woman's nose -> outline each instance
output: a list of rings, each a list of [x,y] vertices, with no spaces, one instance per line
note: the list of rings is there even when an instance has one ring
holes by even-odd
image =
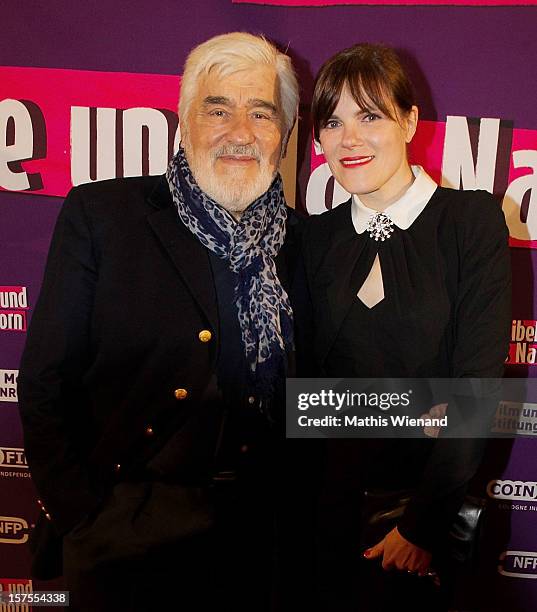
[[[343,147],[351,148],[363,144],[363,134],[360,126],[355,123],[344,126],[342,141]]]

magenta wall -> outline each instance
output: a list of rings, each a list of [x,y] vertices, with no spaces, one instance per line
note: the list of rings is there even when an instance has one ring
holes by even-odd
[[[32,191],[0,191],[0,293],[16,292],[18,301],[0,307],[0,585],[21,584],[20,588],[53,588],[46,584],[25,585],[29,577],[29,556],[24,540],[37,514],[34,492],[21,453],[23,444],[13,383],[25,339],[24,320],[29,321],[39,292],[46,253],[61,199],[40,193],[61,193],[69,184],[70,149],[68,128],[73,106],[122,109],[121,118],[133,106],[171,111],[174,107],[176,82],[189,48],[213,35],[237,29],[264,34],[290,50],[299,72],[303,99],[297,151],[297,206],[317,213],[324,204],[325,175],[310,179],[312,155],[307,106],[311,96],[313,76],[324,59],[341,48],[360,41],[384,42],[402,50],[417,85],[423,125],[415,155],[439,179],[449,182],[462,169],[462,187],[487,187],[501,199],[511,228],[514,283],[513,307],[514,329],[508,371],[511,376],[537,377],[532,329],[537,319],[534,280],[537,263],[537,133],[537,79],[537,7],[369,6],[294,7],[233,3],[229,0],[199,0],[195,2],[122,0],[112,3],[53,0],[47,3],[3,1],[1,10],[3,31],[0,40],[0,60],[4,66],[135,74],[132,91],[126,85],[114,91],[110,83],[119,79],[113,74],[74,79],[64,92],[41,72],[0,71],[0,188],[19,170],[42,174],[44,188]],[[461,596],[460,610],[525,611],[537,609],[537,450],[534,436],[519,436],[514,440],[495,441],[476,487],[490,502],[479,572],[469,577]],[[5,100],[27,100],[38,105],[43,117],[29,104],[34,130],[34,161],[6,164],[14,135]],[[153,119],[155,133],[167,122],[168,132],[161,134],[162,146],[173,146],[174,119],[167,113]],[[524,499],[517,499],[516,487],[497,480],[526,482]],[[149,160],[141,156],[142,169],[149,170],[158,153],[149,151]],[[473,173],[468,174],[468,162],[473,160]],[[114,160],[116,171],[125,162]],[[314,166],[323,164],[313,155]]]

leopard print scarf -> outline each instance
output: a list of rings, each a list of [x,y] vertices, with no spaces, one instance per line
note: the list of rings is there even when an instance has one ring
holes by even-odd
[[[275,258],[285,240],[287,215],[281,177],[277,175],[269,189],[249,206],[238,221],[201,190],[194,179],[181,147],[168,166],[166,175],[171,194],[181,221],[203,245],[228,263],[231,270],[238,275],[235,296],[243,345],[251,377],[250,384],[257,394],[271,396],[277,377],[285,375],[286,351],[291,350],[293,345],[292,311],[288,297],[277,276]]]

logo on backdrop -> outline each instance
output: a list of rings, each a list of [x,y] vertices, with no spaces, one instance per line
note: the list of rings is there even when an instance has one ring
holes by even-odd
[[[167,75],[121,73],[17,67],[0,67],[0,189],[60,196],[64,196],[73,185],[116,177],[162,173],[180,140],[176,110],[180,78]],[[537,248],[537,130],[514,129],[512,121],[495,118],[470,118],[462,116],[448,116],[445,122],[421,121],[411,147],[411,158],[420,161],[433,178],[445,186],[468,189],[485,189],[503,200],[503,208],[510,230],[512,246]],[[306,209],[314,215],[348,200],[348,194],[334,181],[320,149],[313,142],[311,158],[311,172],[306,193]],[[283,163],[290,185],[296,172],[296,151],[294,145]]]
[[[512,578],[537,579],[537,552],[531,551],[516,551],[506,551],[502,552],[499,558],[498,571],[501,575]]]
[[[500,510],[511,511],[529,511],[537,512],[537,482],[532,481],[508,480],[509,479],[502,480],[498,479],[489,481],[486,490],[488,496],[493,499],[499,500],[498,507]]]
[[[72,185],[119,176],[163,173],[173,150],[178,144],[178,121],[176,112],[180,79],[176,76],[12,67],[1,67],[0,75],[0,188],[12,191],[26,191],[48,195],[65,196]]]
[[[4,447],[0,447],[0,478],[30,478],[30,474],[28,470],[28,466],[23,448]]]
[[[28,308],[27,288],[22,286],[0,286],[0,331],[10,331],[25,332],[27,328],[26,312]]]
[[[27,542],[29,526],[25,519],[18,517],[14,517],[0,516],[0,543],[13,544],[23,544]]]
[[[491,432],[501,434],[525,436],[537,436],[537,404],[533,403],[506,401],[501,401],[498,406],[491,428]]]
[[[0,369],[0,402],[18,402],[17,389],[17,384],[18,370],[8,370]]]
[[[23,593],[33,593],[33,583],[31,579],[13,578],[0,578],[0,592],[4,595]],[[15,605],[11,604],[0,604],[0,612],[9,612],[13,611],[22,612],[27,612],[33,608],[25,604],[19,604]]]
[[[536,365],[537,357],[537,320],[512,320],[511,334],[508,357],[505,364],[516,365]]]
[[[6,467],[22,469],[28,469],[28,465],[25,456],[24,449],[22,448],[0,447],[0,467]]]
[[[423,164],[428,173],[441,185],[458,189],[483,189],[494,194],[500,199],[509,229],[511,246],[537,248],[537,130],[514,129],[511,122],[493,118],[469,118],[462,116],[448,116],[445,122],[421,121],[410,148],[410,158]],[[310,214],[316,214],[337,206],[349,199],[350,195],[334,180],[318,143],[312,140],[311,161],[311,171],[306,193],[306,208]]]

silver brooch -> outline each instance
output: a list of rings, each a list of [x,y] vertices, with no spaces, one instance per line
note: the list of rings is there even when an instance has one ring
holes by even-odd
[[[377,212],[369,221],[366,228],[370,237],[376,241],[383,241],[391,237],[392,232],[394,231],[393,222],[389,216],[383,212]]]

